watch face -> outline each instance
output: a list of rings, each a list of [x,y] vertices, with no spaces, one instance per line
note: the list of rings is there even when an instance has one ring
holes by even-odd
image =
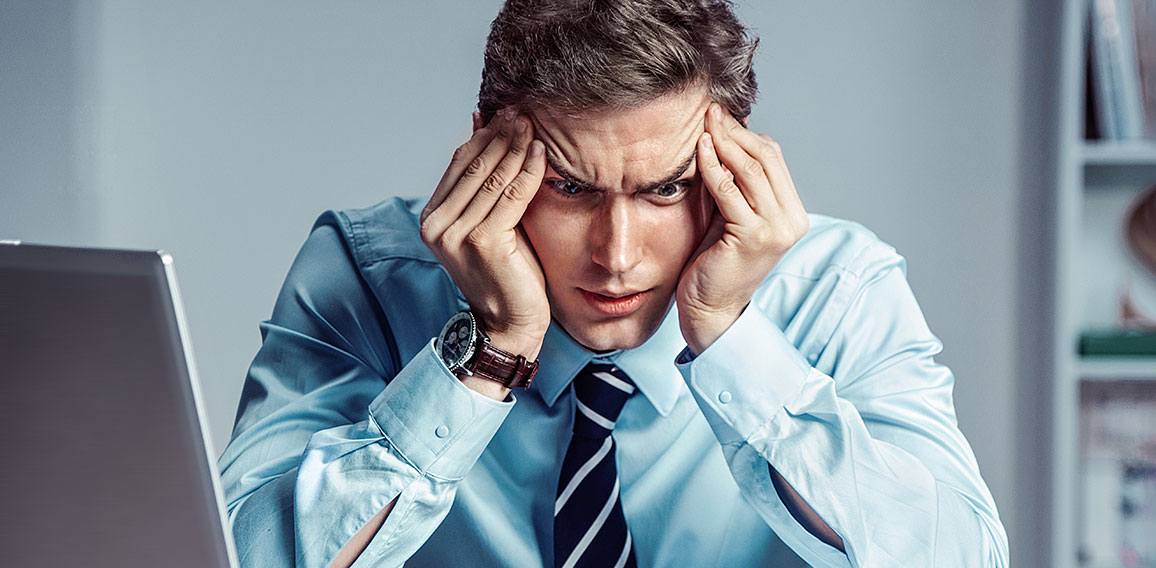
[[[440,356],[447,366],[452,370],[462,366],[472,354],[474,346],[474,320],[468,312],[461,312],[453,317],[445,326],[439,339],[438,350]]]

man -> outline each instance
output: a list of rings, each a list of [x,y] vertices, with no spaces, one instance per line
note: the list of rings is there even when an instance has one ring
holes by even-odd
[[[723,0],[508,1],[492,25],[472,139],[458,148],[427,204],[392,200],[371,208],[322,215],[290,271],[244,388],[233,439],[221,459],[230,515],[243,565],[602,566],[1006,566],[1007,538],[968,444],[955,425],[951,372],[932,360],[942,346],[927,328],[907,284],[903,259],[860,225],[805,212],[776,143],[744,127],[756,91],[751,62],[756,43]]]

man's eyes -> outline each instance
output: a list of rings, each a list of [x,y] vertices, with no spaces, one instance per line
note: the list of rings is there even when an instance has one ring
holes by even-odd
[[[664,201],[675,201],[685,196],[692,189],[693,180],[682,180],[663,184],[643,193]],[[546,180],[545,183],[559,195],[565,198],[579,198],[585,193],[592,193],[597,191],[581,183],[564,179]]]
[[[659,197],[666,198],[675,198],[680,197],[690,189],[691,183],[688,179],[665,184],[654,189],[652,193]]]
[[[577,197],[588,188],[576,182],[568,180],[548,180],[546,183],[557,192],[564,197]]]

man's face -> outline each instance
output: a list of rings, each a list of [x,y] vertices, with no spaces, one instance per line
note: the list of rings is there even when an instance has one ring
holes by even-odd
[[[544,142],[549,166],[542,186],[523,217],[522,226],[542,265],[553,318],[578,342],[595,351],[632,348],[640,345],[657,330],[671,302],[681,271],[702,239],[714,205],[695,167],[697,139],[704,130],[704,114],[710,102],[704,89],[689,89],[633,109],[588,113],[578,117],[545,109],[532,113],[537,137]]]

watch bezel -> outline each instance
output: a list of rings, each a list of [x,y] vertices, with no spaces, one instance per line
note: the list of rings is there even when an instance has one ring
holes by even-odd
[[[435,345],[436,351],[439,357],[451,372],[463,372],[467,374],[472,374],[465,365],[472,359],[477,352],[481,334],[478,331],[477,320],[470,311],[462,311],[453,315],[444,325]],[[458,357],[451,359],[455,353],[447,351],[447,344],[452,346],[459,341],[464,341],[465,344]],[[466,323],[467,334],[466,338],[461,338],[458,330],[463,323]],[[454,342],[447,342],[447,338],[450,333],[458,335],[458,340]]]

